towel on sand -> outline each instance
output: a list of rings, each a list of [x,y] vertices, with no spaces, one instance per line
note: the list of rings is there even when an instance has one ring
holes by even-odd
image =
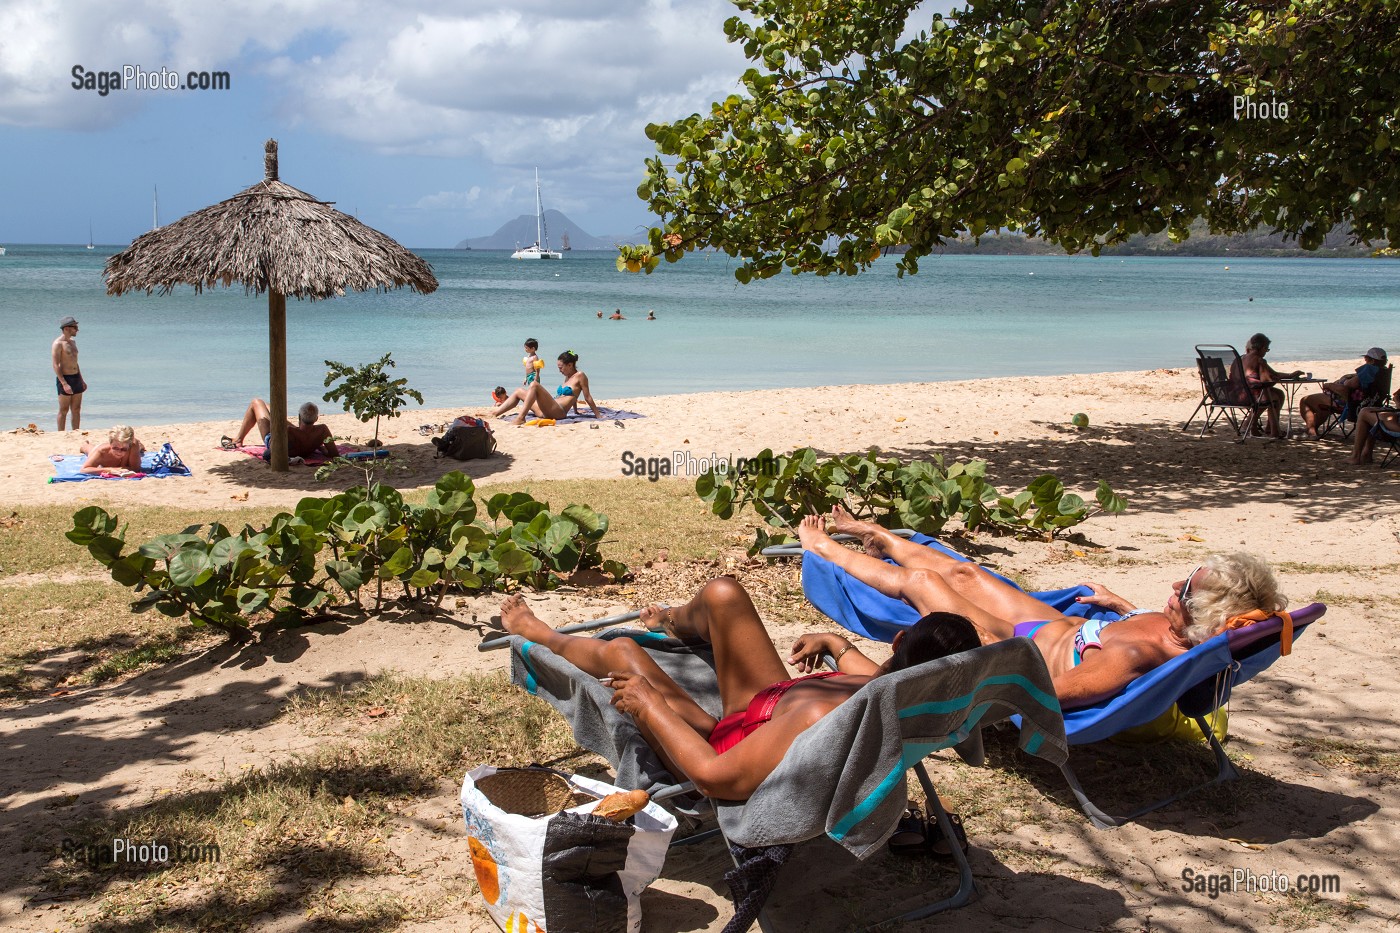
[[[599,411],[602,417],[598,419],[593,418],[592,410],[585,407],[582,413],[577,410],[571,411],[567,417],[560,419],[554,419],[554,424],[569,424],[585,422],[596,423],[600,421],[618,421],[639,419],[647,416],[634,411],[614,409],[604,406],[599,406]],[[514,420],[518,415],[518,411],[513,411],[500,416],[500,420]]]
[[[99,479],[110,480],[137,480],[149,477],[162,478],[174,476],[191,476],[191,471],[184,465],[174,469],[155,466],[155,459],[160,450],[144,452],[142,459],[142,473],[130,476],[118,476],[114,474],[85,474],[80,471],[87,458],[86,454],[66,455],[57,455],[50,458],[55,467],[56,474],[48,479],[49,483],[64,482],[76,482]]]
[[[1069,755],[1061,713],[1040,651],[1028,639],[1013,639],[879,677],[798,737],[779,766],[746,802],[715,802],[720,822],[730,842],[749,848],[799,842],[824,833],[862,859],[874,853],[894,829],[907,803],[905,771],[931,752],[961,744],[983,727],[1018,712],[1022,717],[1020,748],[1060,766]],[[609,705],[612,691],[541,645],[512,637],[512,681],[549,702],[569,721],[580,744],[607,758],[616,770],[618,786],[644,788],[672,782],[629,718]],[[681,685],[713,716],[720,700],[708,650],[693,654],[674,640],[648,633],[614,631],[602,637],[632,637],[651,650],[662,669],[682,671]]]
[[[388,450],[362,451],[356,445],[342,444],[337,444],[337,449],[348,459],[377,459],[388,456]],[[266,449],[265,445],[244,445],[233,449],[261,460]],[[302,463],[312,466],[324,465],[329,462],[331,458],[325,456],[322,451],[300,459]],[[348,456],[356,453],[360,456]],[[221,447],[215,449],[227,449]]]

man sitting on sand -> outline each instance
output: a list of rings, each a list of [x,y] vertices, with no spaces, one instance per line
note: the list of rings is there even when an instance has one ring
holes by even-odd
[[[1094,595],[1078,598],[1123,615],[1118,621],[1070,618],[970,563],[903,539],[872,523],[856,520],[838,506],[831,514],[836,530],[862,539],[865,554],[841,546],[828,535],[823,518],[809,515],[799,526],[801,545],[887,596],[903,600],[922,614],[945,612],[965,616],[976,626],[985,644],[1020,636],[1031,638],[1044,657],[1063,708],[1087,707],[1110,698],[1138,677],[1225,630],[1265,619],[1288,604],[1267,564],[1257,556],[1241,553],[1212,555],[1177,583],[1163,610],[1141,610],[1097,584],[1089,583]]]
[[[288,457],[307,457],[320,452],[331,459],[339,455],[329,428],[323,424],[318,424],[319,410],[315,403],[308,402],[299,407],[297,424],[288,423]],[[270,458],[271,413],[266,402],[259,398],[253,398],[244,414],[241,426],[235,438],[224,437],[220,444],[227,449],[242,447],[246,436],[256,424],[258,436],[262,437],[268,449],[264,451],[263,460]]]

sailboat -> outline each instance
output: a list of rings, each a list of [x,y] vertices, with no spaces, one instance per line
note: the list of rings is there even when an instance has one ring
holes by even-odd
[[[90,226],[89,239],[86,246],[86,250],[92,250],[96,248],[93,242],[92,225],[90,220]]]
[[[550,250],[545,225],[538,171],[536,167],[537,217],[537,240],[533,245],[515,250],[511,255],[511,259],[537,260],[544,259],[558,260],[563,258],[562,253]]]
[[[562,243],[561,248],[561,252],[567,252],[572,250],[567,232],[561,234]]]
[[[159,229],[158,212],[158,188],[153,185],[153,222],[152,231]]]

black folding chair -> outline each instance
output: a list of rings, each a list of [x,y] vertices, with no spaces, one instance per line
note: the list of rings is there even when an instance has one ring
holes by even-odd
[[[1205,421],[1200,432],[1201,437],[1224,415],[1238,435],[1245,435],[1252,430],[1261,412],[1267,412],[1272,403],[1265,390],[1251,388],[1245,378],[1238,351],[1231,345],[1196,345],[1197,364],[1202,387],[1202,397],[1195,411],[1182,427],[1184,432],[1199,413],[1205,411]]]

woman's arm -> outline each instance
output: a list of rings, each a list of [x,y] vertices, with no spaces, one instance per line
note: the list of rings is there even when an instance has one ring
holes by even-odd
[[[1082,585],[1089,587],[1093,591],[1090,595],[1076,597],[1075,602],[1096,605],[1121,615],[1134,610],[1135,606],[1127,600],[1095,582],[1085,581]]]
[[[609,675],[616,691],[612,703],[621,711],[633,717],[648,742],[664,753],[705,796],[725,800],[746,800],[779,764],[798,734],[820,718],[824,711],[812,705],[804,704],[762,726],[762,741],[745,740],[719,756],[704,738],[674,711],[643,676],[615,671]]]
[[[602,416],[591,394],[587,377],[583,373],[579,373],[579,391],[584,399],[590,407],[593,413],[595,418],[601,418]]]
[[[100,465],[99,461],[108,451],[108,445],[104,443],[93,446],[79,472],[90,474],[96,474],[104,472],[110,472],[112,468]]]
[[[144,446],[137,438],[133,437],[130,443],[125,464],[126,468],[134,472],[139,472],[141,469],[141,461],[145,450]]]
[[[821,666],[821,656],[827,652],[835,658],[837,671],[847,674],[876,677],[881,667],[866,656],[845,637],[835,633],[811,633],[799,637],[794,643],[788,662],[802,672],[809,673]]]

